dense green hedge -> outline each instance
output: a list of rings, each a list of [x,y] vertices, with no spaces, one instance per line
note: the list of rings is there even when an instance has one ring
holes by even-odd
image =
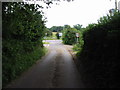
[[[79,59],[79,69],[81,73],[82,77],[83,80],[87,87],[109,87],[111,88],[116,87],[120,87],[120,80],[119,76],[120,66],[119,50],[120,46],[120,13],[117,13],[113,16],[105,16],[99,19],[98,24],[91,24],[87,27],[86,28],[83,34],[83,38],[84,44],[82,48],[82,52],[81,50],[77,55]]]
[[[36,60],[37,60],[42,56],[44,55],[44,50],[42,42],[42,38],[43,38],[45,34],[43,32],[45,28],[44,21],[42,20],[42,16],[40,11],[38,11],[38,10],[40,6],[38,5],[30,4],[26,4],[19,2],[3,2],[2,5],[2,25],[3,29],[2,34],[3,38],[2,39],[2,72],[3,87],[18,76],[29,67],[33,64],[34,64]]]
[[[68,44],[71,45],[76,43],[77,42],[76,37],[76,33],[80,32],[74,28],[67,28],[69,29],[65,29],[63,32],[63,34],[62,39],[64,44]]]

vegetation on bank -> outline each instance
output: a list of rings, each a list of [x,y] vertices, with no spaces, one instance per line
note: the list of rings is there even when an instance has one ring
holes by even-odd
[[[71,45],[76,43],[77,42],[76,38],[77,40],[76,35],[76,33],[80,32],[78,31],[74,28],[67,28],[69,29],[65,29],[63,32],[63,34],[62,39],[64,44],[68,44]]]
[[[43,42],[43,44],[51,44],[48,42]]]
[[[44,29],[45,31],[45,27],[44,22],[42,19],[42,12],[37,10],[41,7],[38,5],[30,4],[26,4],[22,2],[3,2],[2,5],[2,25],[3,29],[2,34],[2,82],[3,87],[4,87],[11,81],[18,77],[24,71],[34,64],[34,63],[44,55],[46,50],[44,49],[42,41],[45,34]]]
[[[56,39],[62,39],[65,38],[66,36],[64,36],[65,34],[64,33],[71,28],[71,30],[69,34],[72,32],[72,29],[74,33],[77,32],[79,33],[79,30],[81,30],[82,29],[82,25],[79,24],[74,25],[73,28],[71,28],[71,26],[70,25],[68,25],[67,24],[63,26],[53,26],[51,28],[47,28],[46,37],[44,38],[44,40],[56,40]],[[70,44],[74,44],[70,42]],[[64,45],[66,41],[64,42]],[[50,34],[52,32],[52,34]],[[60,35],[62,33],[62,35]],[[49,32],[49,34],[48,33]],[[76,41],[76,40],[74,42]],[[74,29],[74,30],[73,29]],[[49,36],[48,35],[49,35]],[[63,36],[62,36],[63,35]],[[69,35],[68,35],[69,36]],[[74,36],[75,36],[75,35]],[[74,37],[73,37],[74,38]],[[73,41],[72,41],[73,42]],[[66,44],[67,44],[67,43]]]
[[[109,16],[109,15],[102,17],[99,19],[97,24],[91,24],[87,26],[84,30],[82,35],[83,35],[79,43],[80,44],[75,45],[74,49],[78,50],[77,56],[79,61],[79,65],[78,65],[80,73],[81,73],[82,79],[86,86],[89,87],[106,88],[111,88],[120,87],[119,71],[120,69],[119,53],[120,39],[120,13],[116,13],[112,16]]]
[[[118,12],[116,12],[113,16],[109,16],[109,15],[101,17],[98,21],[98,23],[90,24],[85,28],[81,28],[81,25],[77,25],[72,28],[70,26],[64,27],[62,39],[64,44],[74,45],[73,49],[76,53],[77,52],[78,61],[77,65],[81,74],[82,78],[83,81],[86,86],[86,87],[101,88],[111,88],[120,87],[120,82],[119,75],[120,65],[119,67],[120,62],[119,59],[119,55],[120,37],[120,13]],[[76,40],[76,38],[75,34],[78,33],[79,33],[79,41],[77,44]],[[77,27],[78,26],[80,27]]]
[[[98,88],[107,87],[111,88],[116,87],[120,87],[119,71],[120,69],[119,62],[120,64],[119,57],[120,35],[120,13],[116,13],[112,16],[106,16],[102,17],[99,19],[97,24],[89,24],[86,28],[82,28],[82,26],[78,24],[76,25],[72,28],[68,25],[64,25],[63,27],[59,26],[55,26],[49,29],[46,28],[44,24],[44,20],[42,20],[42,12],[41,12],[37,10],[41,7],[39,5],[35,5],[31,4],[32,5],[21,3],[15,3],[17,2],[11,3],[13,2],[9,3],[4,2],[3,4],[2,2],[2,24],[3,29],[2,36],[3,34],[2,43],[2,73],[3,87],[16,78],[24,71],[34,64],[34,63],[44,55],[46,50],[43,46],[43,44],[42,40],[45,39],[54,40],[58,38],[55,36],[59,34],[55,32],[61,32],[63,33],[62,40],[63,38],[63,43],[66,44],[74,45],[74,50],[77,51],[78,63],[79,70],[81,74],[82,79],[86,86],[87,87],[96,87]],[[80,36],[78,40],[79,42],[77,43],[76,33],[79,33]],[[54,33],[51,32],[54,31]]]

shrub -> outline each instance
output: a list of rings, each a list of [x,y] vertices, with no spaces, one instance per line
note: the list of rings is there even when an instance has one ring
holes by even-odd
[[[69,28],[71,29],[66,29],[64,30],[62,39],[64,44],[70,44],[71,45],[76,43],[76,33],[77,33],[79,32],[75,29],[73,28]]]
[[[82,50],[84,44],[83,35],[83,31],[84,33],[86,29],[85,28],[81,28],[79,31],[79,34],[78,43],[77,43],[73,46],[73,50],[79,52],[79,54]]]
[[[82,78],[84,82],[85,83],[86,83],[88,87],[107,87],[111,88],[116,87],[120,87],[119,81],[120,83],[119,75],[119,71],[120,67],[118,63],[120,63],[119,59],[118,56],[119,58],[118,52],[119,54],[120,38],[120,13],[117,13],[113,16],[105,16],[98,21],[98,24],[90,24],[86,29],[83,34],[84,45],[83,46],[82,51],[81,51],[76,55],[78,55],[80,66],[79,64],[79,69],[81,73]]]
[[[26,4],[23,2],[3,2],[2,5],[2,24],[3,30],[2,34],[3,38],[2,39],[2,72],[3,87],[9,83],[10,81],[14,79],[18,76],[25,70],[33,64],[34,64],[36,60],[38,60],[43,54],[44,56],[44,51],[43,46],[42,39],[44,35],[44,30],[45,28],[43,19],[42,21],[42,16],[40,11],[36,11],[39,9],[39,5],[30,4]]]

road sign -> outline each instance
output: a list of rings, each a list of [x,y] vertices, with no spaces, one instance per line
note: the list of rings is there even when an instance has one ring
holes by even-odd
[[[59,36],[62,36],[62,33],[59,33]]]
[[[79,33],[76,33],[76,37],[79,37]]]

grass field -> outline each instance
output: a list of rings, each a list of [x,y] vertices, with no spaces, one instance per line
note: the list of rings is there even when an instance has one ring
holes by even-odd
[[[43,42],[43,44],[49,44],[49,42]]]
[[[58,32],[52,32],[54,38],[55,37],[56,39],[56,33]]]
[[[53,35],[50,37],[44,37],[44,40],[57,40],[56,33],[58,32],[52,32]]]

